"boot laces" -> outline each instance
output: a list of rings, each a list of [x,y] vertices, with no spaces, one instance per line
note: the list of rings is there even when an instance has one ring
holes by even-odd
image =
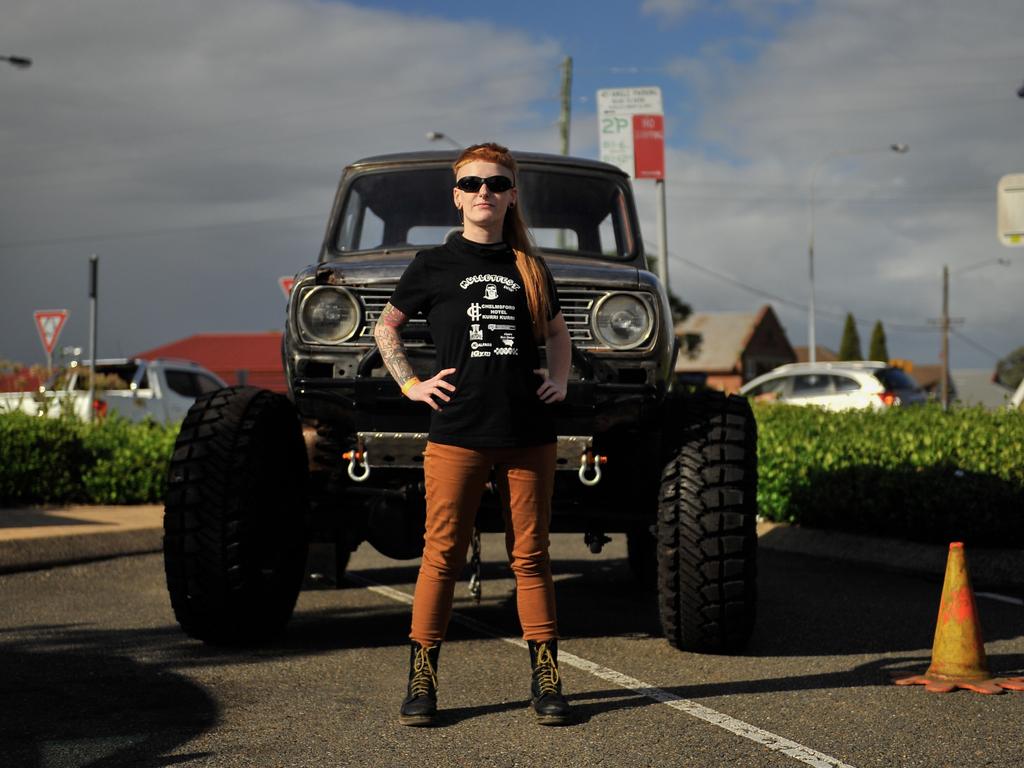
[[[558,669],[547,643],[543,643],[538,646],[536,657],[535,676],[537,680],[540,695],[560,693],[559,685],[560,677]]]
[[[436,672],[431,663],[427,648],[421,646],[416,653],[413,665],[413,676],[410,682],[410,692],[414,697],[430,695],[431,690],[437,689],[437,679]]]

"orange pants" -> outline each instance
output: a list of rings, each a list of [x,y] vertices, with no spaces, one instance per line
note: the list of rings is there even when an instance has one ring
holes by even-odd
[[[556,445],[493,449],[471,449],[429,442],[423,457],[426,492],[426,516],[425,545],[415,590],[410,638],[424,646],[436,645],[444,639],[451,614],[455,584],[464,567],[477,511],[493,466],[505,519],[506,547],[517,586],[517,606],[524,639],[542,641],[558,638],[554,594],[549,555],[549,529],[555,470]]]

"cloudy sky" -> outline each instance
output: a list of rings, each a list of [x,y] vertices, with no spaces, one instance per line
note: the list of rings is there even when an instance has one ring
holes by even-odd
[[[671,287],[698,311],[751,311],[772,303],[794,344],[806,344],[811,180],[816,171],[816,275],[819,343],[837,348],[845,312],[855,313],[865,348],[874,320],[884,321],[891,355],[925,363],[938,361],[939,333],[927,322],[940,314],[942,265],[951,268],[951,315],[965,319],[952,340],[953,368],[986,368],[1024,342],[1024,249],[1003,249],[995,237],[995,187],[1002,174],[1024,171],[1024,101],[1015,95],[1024,80],[1024,4],[1016,0],[650,0],[604,4],[523,0],[514,3],[270,0],[6,0],[0,10],[0,55],[31,56],[31,69],[0,68],[0,358],[31,363],[45,360],[31,317],[34,309],[67,308],[72,312],[60,345],[88,344],[88,255],[100,256],[99,353],[125,356],[199,332],[281,329],[285,302],[276,280],[315,260],[335,186],[344,164],[373,153],[432,148],[425,132],[443,131],[463,143],[493,139],[522,150],[557,151],[560,69],[564,56],[573,57],[571,151],[585,157],[598,157],[595,93],[598,88],[658,85],[665,95]],[[656,243],[652,182],[635,183],[647,242]],[[886,151],[894,141],[910,144],[905,156]]]

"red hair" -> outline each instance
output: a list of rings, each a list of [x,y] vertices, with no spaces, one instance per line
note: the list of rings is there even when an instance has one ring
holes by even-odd
[[[544,270],[535,251],[534,245],[517,204],[508,208],[502,225],[502,236],[512,249],[516,258],[516,265],[522,278],[536,338],[542,339],[547,336],[550,308],[550,300],[547,294],[547,283]],[[508,149],[495,143],[483,143],[470,146],[463,150],[451,167],[457,176],[460,167],[474,161],[491,162],[511,171],[513,182],[518,183],[518,165]]]

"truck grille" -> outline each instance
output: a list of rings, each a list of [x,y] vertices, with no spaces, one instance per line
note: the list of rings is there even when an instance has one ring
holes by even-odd
[[[359,334],[359,341],[372,340],[374,327],[393,291],[393,288],[379,289],[363,289],[357,288],[352,291],[361,299],[364,310],[364,322]],[[413,328],[428,328],[424,317],[417,317],[410,320],[406,327]]]
[[[581,347],[593,346],[593,337],[590,324],[593,307],[604,292],[579,290],[560,290],[558,294],[562,310],[572,341]],[[364,309],[364,322],[359,334],[359,341],[363,342],[372,339],[373,328],[392,292],[391,288],[376,288],[372,289],[354,288],[353,292],[361,299]],[[412,329],[425,329],[427,325],[424,318],[418,317],[410,320],[406,327]]]

